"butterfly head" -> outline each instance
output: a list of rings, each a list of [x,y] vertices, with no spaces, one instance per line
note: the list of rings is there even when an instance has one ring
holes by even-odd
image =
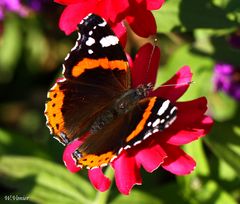
[[[153,88],[153,84],[151,83],[147,83],[149,84],[143,84],[139,85],[136,89],[136,93],[140,99],[147,97],[147,96],[152,89]]]

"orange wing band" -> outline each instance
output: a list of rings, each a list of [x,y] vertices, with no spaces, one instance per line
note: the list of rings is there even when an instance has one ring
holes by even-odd
[[[99,67],[103,68],[104,69],[116,69],[123,70],[127,71],[128,67],[128,65],[127,61],[121,60],[114,60],[110,61],[106,58],[95,59],[85,58],[83,60],[78,63],[78,64],[73,67],[72,71],[72,75],[75,77],[77,77],[81,75],[85,70],[89,69],[93,69]]]
[[[50,129],[51,133],[55,135],[60,135],[61,132],[64,132],[64,123],[63,116],[61,110],[63,104],[64,96],[63,92],[59,89],[59,84],[56,83],[50,90],[48,93],[48,99],[50,99],[51,100],[47,102],[45,110],[45,114],[47,118],[47,124]]]
[[[126,138],[126,142],[128,142],[137,136],[143,129],[145,124],[151,113],[151,111],[154,105],[157,98],[158,97],[154,97],[152,98],[151,98],[147,108],[146,109],[141,120],[134,131]]]
[[[83,166],[87,166],[85,167],[92,169],[90,168],[105,166],[110,163],[114,159],[116,155],[112,152],[110,151],[108,152],[100,155],[90,154],[84,154],[84,152],[82,153],[83,155],[84,156],[77,160],[77,164]]]

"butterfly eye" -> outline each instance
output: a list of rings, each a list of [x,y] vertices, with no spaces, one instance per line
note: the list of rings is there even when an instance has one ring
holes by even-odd
[[[119,109],[123,110],[126,106],[126,103],[123,102],[119,104]]]

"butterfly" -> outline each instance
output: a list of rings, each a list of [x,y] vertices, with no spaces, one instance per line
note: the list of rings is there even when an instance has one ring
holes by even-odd
[[[153,88],[151,83],[139,85],[137,88],[131,88],[131,73],[125,53],[118,39],[110,27],[104,19],[94,14],[88,14],[81,22],[78,26],[78,38],[75,45],[67,55],[63,64],[63,72],[64,78],[58,80],[48,92],[45,110],[45,115],[47,119],[46,123],[54,137],[65,146],[73,140],[87,134],[87,136],[83,138],[83,142],[72,155],[75,161],[77,166],[89,168],[103,167],[112,162],[120,155],[123,149],[131,148],[139,144],[155,133],[163,130],[167,128],[173,123],[177,116],[177,108],[167,99],[156,97],[149,97],[148,94]]]

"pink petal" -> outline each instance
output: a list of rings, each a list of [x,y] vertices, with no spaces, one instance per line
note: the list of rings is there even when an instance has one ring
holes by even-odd
[[[63,154],[63,160],[65,165],[69,171],[73,172],[73,173],[78,171],[82,169],[81,168],[76,166],[76,164],[73,158],[72,159],[72,154],[82,143],[82,141],[78,139],[76,139],[74,140],[66,146],[66,147]]]
[[[153,91],[151,95],[155,95],[160,97],[167,98],[174,102],[175,101],[183,95],[188,88],[189,86],[189,84],[187,83],[191,82],[192,76],[192,74],[189,67],[188,66],[184,66],[169,80],[165,83],[162,85],[176,84],[178,85],[170,86],[165,86],[161,87],[161,86],[154,91]]]
[[[163,149],[162,149],[160,145],[156,144],[153,145],[147,148],[145,148],[141,150],[137,153],[135,157],[137,162],[141,165],[142,165],[145,170],[151,173],[152,172],[158,168],[163,162],[164,160],[167,156]]]
[[[166,143],[179,146],[182,145],[189,143],[202,137],[206,135],[210,130],[213,124],[213,122],[211,118],[207,116],[203,116],[203,118],[185,129],[182,129],[176,132],[174,130],[168,131],[165,132],[163,137],[159,135],[158,139],[159,138],[158,142],[161,143]]]
[[[148,10],[155,10],[160,9],[160,8],[164,2],[164,0],[137,0],[135,1],[139,4],[143,3],[141,4],[147,4],[145,5]]]
[[[123,48],[125,47],[127,40],[127,33],[126,28],[123,22],[119,22],[121,23],[118,23],[113,27],[112,28],[115,34],[119,39]]]
[[[77,26],[85,16],[91,12],[96,5],[95,6],[96,2],[93,0],[87,0],[89,1],[80,2],[82,3],[72,4],[70,5],[65,8],[60,18],[59,25],[60,29],[64,31],[67,36],[77,29]]]
[[[177,102],[176,105],[178,109],[177,115],[177,119],[173,125],[172,124],[172,128],[182,129],[189,125],[198,121],[202,118],[207,109],[207,101],[205,97],[200,97],[200,98],[192,100],[193,101]]]
[[[102,192],[103,192],[109,189],[111,183],[110,179],[106,177],[103,173],[101,168],[93,168],[95,169],[88,170],[88,173],[89,179],[94,187],[98,190]]]
[[[160,49],[156,46],[154,47],[150,44],[148,43],[141,47],[136,55],[133,67],[131,71],[132,73],[132,87],[136,87],[140,84],[146,84],[149,82],[153,82],[151,83],[155,84],[157,71],[159,63],[160,57]]]
[[[127,12],[130,5],[128,0],[107,0],[98,1],[97,10],[99,9],[99,14],[107,19],[109,18],[113,24],[117,23],[121,21],[125,18]],[[102,4],[101,6],[99,5]]]
[[[128,23],[134,32],[138,35],[145,38],[156,34],[156,24],[155,19],[152,13],[144,8],[140,7],[134,7],[134,9],[129,16],[126,17],[126,19]]]
[[[54,0],[54,2],[65,5],[74,4],[79,3],[85,1],[83,0]]]
[[[168,156],[164,161],[164,162],[162,165],[163,168],[168,171],[174,174],[179,175],[185,175],[191,173],[194,169],[196,165],[196,162],[188,155],[182,150],[178,147],[164,144],[163,147],[166,152]]]
[[[127,58],[130,69],[132,70],[133,65],[133,61],[131,57],[128,53],[125,53]]]
[[[163,4],[165,1],[163,0],[148,0],[146,1],[147,3],[147,9],[150,10],[155,10],[160,9]]]
[[[134,157],[127,155],[127,153],[126,152],[122,152],[120,156],[112,163],[113,168],[115,169],[115,175],[116,185],[121,193],[127,195],[129,194],[132,188],[135,184],[139,185],[142,184],[142,179],[140,173],[140,168],[138,164],[136,162]]]

